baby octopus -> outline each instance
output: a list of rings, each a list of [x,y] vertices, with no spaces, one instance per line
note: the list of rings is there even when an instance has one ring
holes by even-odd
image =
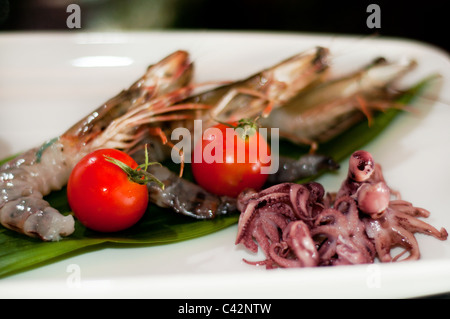
[[[264,265],[268,269],[280,267],[307,267],[372,263],[378,258],[380,262],[390,262],[402,260],[415,260],[420,258],[419,246],[414,233],[421,233],[433,236],[440,240],[446,240],[448,235],[445,229],[438,230],[420,219],[429,216],[430,212],[422,208],[414,207],[410,202],[400,199],[400,193],[391,189],[384,179],[381,166],[374,162],[371,154],[365,151],[357,151],[350,156],[348,174],[337,193],[325,193],[323,186],[315,182],[304,184],[284,183],[273,186],[259,192],[248,190],[240,194],[237,205],[241,213],[238,226],[236,244],[242,244],[252,252],[257,252],[259,246],[267,259],[257,262],[244,261],[256,265]],[[396,246],[404,249],[393,257],[392,251]],[[400,258],[406,253],[410,254],[404,258]]]
[[[377,164],[373,165],[373,160],[370,153],[363,151],[353,153],[350,163],[348,177],[337,194],[341,195],[346,193],[354,198],[357,202],[362,215],[362,219],[365,225],[367,236],[374,241],[377,255],[381,262],[398,261],[406,252],[410,255],[401,260],[416,260],[420,258],[419,246],[414,234],[419,233],[430,235],[440,240],[446,240],[448,236],[446,229],[442,228],[438,230],[417,217],[428,217],[431,213],[423,208],[415,207],[409,202],[400,199],[400,193],[391,190],[387,185],[383,176],[381,166]],[[394,247],[402,247],[403,251],[393,257],[391,252]],[[391,191],[393,195],[394,199],[391,199]],[[374,169],[366,169],[371,166]]]
[[[373,263],[375,256],[375,247],[373,243],[367,236],[365,232],[365,225],[361,219],[356,201],[349,196],[342,196],[334,202],[334,207],[325,208],[316,218],[314,226],[311,230],[311,234],[315,240],[320,257],[319,261],[319,265],[335,265],[356,264]]]
[[[314,243],[309,233],[309,229],[313,226],[315,217],[323,208],[323,202],[324,190],[323,186],[314,182],[302,185],[293,183],[284,183],[272,186],[258,193],[252,190],[242,192],[238,198],[238,209],[242,212],[239,220],[236,244],[241,243],[252,252],[258,252],[258,244],[268,259],[253,264],[264,265],[268,268],[274,268],[278,266],[287,267],[317,266],[318,261],[318,254]]]

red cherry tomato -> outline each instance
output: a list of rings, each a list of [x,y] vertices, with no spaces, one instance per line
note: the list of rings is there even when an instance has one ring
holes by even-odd
[[[130,227],[140,220],[147,208],[148,202],[148,193],[146,185],[139,184],[130,180],[124,170],[115,164],[108,161],[105,156],[118,160],[134,169],[139,165],[127,154],[116,149],[102,149],[90,153],[79,161],[71,173],[68,183],[67,190],[68,202],[76,217],[82,224],[91,229],[102,232],[113,232],[122,230]]]
[[[260,170],[266,166],[270,166],[270,149],[264,137],[254,130],[252,135],[243,138],[238,134],[230,134],[234,129],[225,124],[219,124],[206,130],[201,141],[196,143],[192,156],[192,171],[196,182],[206,190],[214,194],[235,197],[242,191],[247,188],[253,188],[257,190],[263,186],[269,176]],[[245,160],[240,157],[244,152]],[[236,126],[235,122],[232,126]]]

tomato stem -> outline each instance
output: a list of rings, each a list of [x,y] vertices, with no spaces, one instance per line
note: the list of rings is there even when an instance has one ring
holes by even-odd
[[[258,116],[255,120],[251,119],[245,118],[238,121],[237,125],[235,125],[217,120],[216,121],[221,124],[228,126],[234,129],[242,140],[246,140],[247,139],[255,134],[259,126],[258,127],[257,121],[259,117]]]
[[[257,122],[257,119],[254,120],[250,119],[242,119],[238,121],[238,124],[235,129],[239,128],[243,130],[241,136],[241,138],[245,140],[246,139],[254,135],[256,132],[258,128]]]
[[[136,170],[132,168],[121,161],[111,157],[104,155],[105,159],[110,162],[116,165],[123,170],[131,181],[139,184],[144,185],[148,183],[153,182],[159,185],[164,190],[164,183],[162,182],[153,175],[146,171],[150,165],[162,165],[157,162],[148,162],[148,156],[147,145],[145,145],[145,163],[137,166]]]

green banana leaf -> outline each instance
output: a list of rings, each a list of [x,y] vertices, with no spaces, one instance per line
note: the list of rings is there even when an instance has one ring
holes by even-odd
[[[159,245],[168,244],[204,236],[223,229],[237,223],[239,216],[238,212],[227,216],[222,216],[212,220],[196,220],[189,217],[177,214],[169,210],[150,205],[144,217],[134,226],[124,231],[111,234],[103,234],[89,230],[76,220],[74,234],[57,242],[44,242],[17,233],[0,226],[0,278],[46,264],[63,257],[112,246],[141,245]],[[327,143],[320,145],[320,153],[331,156],[337,161],[341,161],[372,140],[389,125],[392,121],[401,111],[397,109],[391,109],[376,114],[373,120],[373,124],[369,127],[366,121],[361,122]],[[398,102],[406,104],[410,104],[429,87],[434,77],[430,77],[423,80],[403,94]],[[66,189],[47,195],[46,199],[54,207],[64,214],[70,214],[70,209],[66,196]],[[309,150],[283,141],[280,145],[280,153],[297,157]],[[185,170],[189,172],[189,166]]]

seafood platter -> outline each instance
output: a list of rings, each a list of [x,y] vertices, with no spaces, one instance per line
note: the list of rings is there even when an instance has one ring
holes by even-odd
[[[450,261],[448,195],[450,129],[446,120],[450,118],[450,61],[447,53],[428,44],[395,38],[251,32],[211,32],[81,33],[0,34],[0,208],[0,296],[84,297],[251,298],[373,298],[425,296],[450,292]]]

